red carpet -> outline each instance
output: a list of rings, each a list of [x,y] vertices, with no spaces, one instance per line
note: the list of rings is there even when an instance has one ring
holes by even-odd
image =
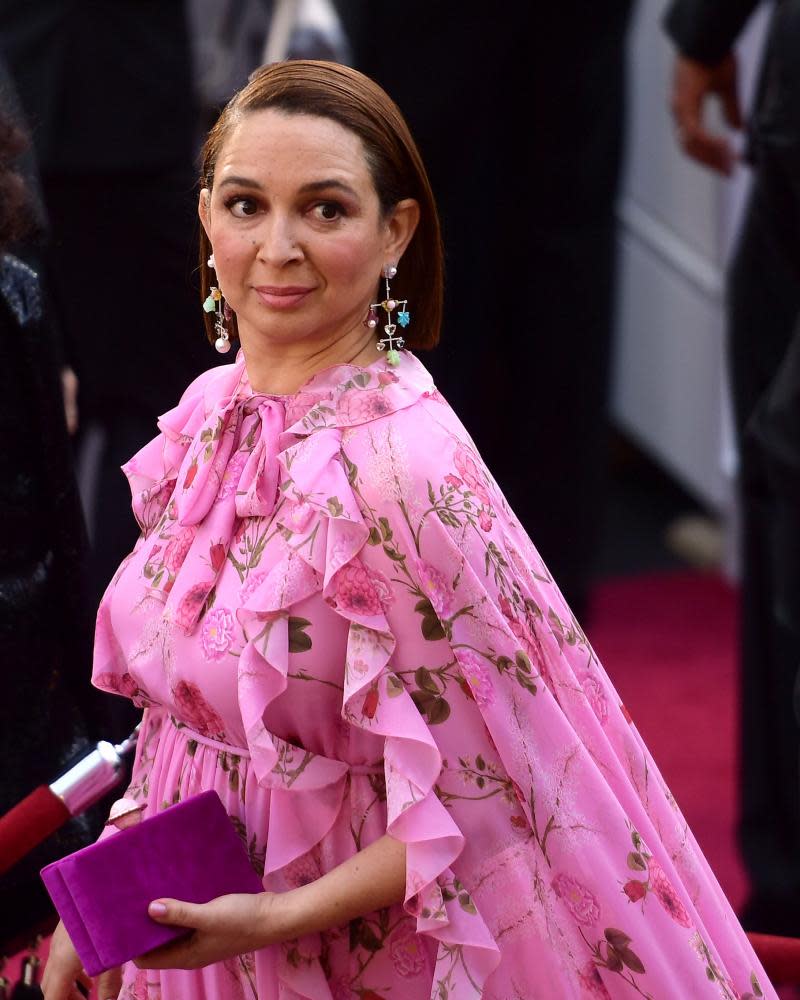
[[[719,576],[690,571],[611,580],[596,587],[586,630],[614,685],[628,708],[735,910],[747,896],[747,878],[738,856],[734,832],[737,808],[736,740],[737,720],[736,646],[737,604],[736,591]]]

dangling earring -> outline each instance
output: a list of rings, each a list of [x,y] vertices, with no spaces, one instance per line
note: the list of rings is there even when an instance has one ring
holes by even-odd
[[[393,321],[392,313],[397,310],[397,324],[404,328],[408,326],[410,319],[410,314],[407,309],[407,300],[396,300],[392,298],[389,281],[397,275],[397,266],[388,263],[382,270],[382,274],[385,281],[385,299],[381,302],[372,304],[365,322],[367,326],[374,329],[378,324],[378,308],[383,308],[386,314],[387,322],[384,326],[385,335],[377,344],[378,350],[382,351],[388,348],[386,358],[388,365],[397,366],[400,361],[399,349],[403,349],[405,342],[402,336],[394,336],[398,326]]]
[[[231,310],[227,303],[223,301],[221,290],[216,286],[211,286],[208,296],[203,303],[203,310],[208,313],[215,313],[215,331],[218,335],[214,346],[218,353],[224,354],[228,353],[231,347],[229,334],[226,324],[231,319]],[[210,268],[215,269],[215,260],[213,252],[209,257],[207,263]]]

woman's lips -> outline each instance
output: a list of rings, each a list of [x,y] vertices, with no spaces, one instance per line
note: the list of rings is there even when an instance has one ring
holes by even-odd
[[[280,309],[290,309],[301,303],[314,289],[313,287],[297,286],[259,286],[254,289],[263,303],[273,308]]]

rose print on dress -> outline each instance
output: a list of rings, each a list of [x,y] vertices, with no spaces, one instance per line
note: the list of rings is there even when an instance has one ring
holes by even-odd
[[[223,658],[229,650],[235,634],[235,622],[233,614],[228,608],[220,607],[215,607],[204,618],[201,630],[201,644],[205,658],[210,661],[217,661]]]
[[[576,921],[581,924],[589,926],[597,922],[600,915],[600,908],[596,897],[589,889],[568,873],[560,872],[552,880],[551,885],[556,894],[560,898]]]
[[[463,677],[475,701],[482,707],[490,706],[494,700],[494,691],[490,674],[485,662],[482,658],[472,651],[467,649],[456,649],[455,654]]]
[[[649,887],[663,907],[675,922],[686,928],[691,927],[691,920],[684,906],[662,868],[655,859],[650,858],[648,862],[649,882]]]
[[[391,587],[385,576],[379,572],[368,568],[358,559],[348,563],[337,572],[335,581],[334,604],[340,610],[366,616],[374,616],[382,614],[384,609],[393,599]]]
[[[421,939],[415,932],[414,924],[410,921],[405,921],[393,934],[389,942],[389,949],[392,961],[396,970],[405,978],[418,976],[426,967],[426,959]]]
[[[337,408],[337,415],[348,424],[362,424],[386,415],[392,411],[391,403],[381,389],[353,389],[340,396]]]
[[[224,739],[224,725],[220,716],[206,700],[197,685],[182,679],[173,689],[172,693],[176,708],[176,713],[179,721],[194,729],[202,735],[216,739]]]
[[[165,1000],[205,995],[227,1000],[324,995],[326,982],[335,1000],[520,1000],[544,994],[596,997],[670,997],[678,981],[690,1000],[735,1000],[769,991],[739,939],[721,917],[724,900],[697,860],[690,890],[667,859],[696,851],[639,739],[616,710],[620,702],[579,627],[461,427],[413,357],[404,355],[396,373],[378,367],[322,373],[295,397],[265,410],[240,387],[243,362],[211,374],[161,426],[162,435],[135,465],[140,508],[165,515],[118,575],[108,599],[120,654],[103,638],[96,682],[132,695],[136,681],[166,695],[146,733],[133,785],[154,809],[210,786],[219,790],[256,871],[291,856],[281,838],[302,839],[300,858],[265,876],[301,886],[391,829],[410,835],[409,902],[364,917],[277,955],[278,971],[257,957],[250,980],[233,961],[165,977]],[[278,495],[273,513],[246,511],[236,490],[256,441],[265,444],[263,469],[252,464],[253,497]],[[514,848],[504,891],[518,898],[512,933],[496,875],[501,854]],[[639,797],[618,794],[630,756],[642,774]],[[662,867],[622,826],[632,808]],[[266,441],[264,419],[276,430],[282,406],[296,424]],[[313,744],[317,736],[331,755],[331,783]],[[179,480],[194,462],[196,479],[185,493]],[[290,580],[288,557],[304,572]],[[308,836],[320,815],[318,840]],[[652,959],[669,948],[669,963]]]

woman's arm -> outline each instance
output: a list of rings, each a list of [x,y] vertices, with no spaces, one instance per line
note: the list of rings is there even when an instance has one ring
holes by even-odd
[[[228,895],[201,905],[166,899],[152,902],[149,913],[157,922],[191,928],[193,933],[187,937],[142,956],[136,963],[140,968],[163,969],[173,968],[194,969],[239,954],[345,924],[356,917],[404,900],[406,845],[389,835],[385,835],[315,881],[284,893],[264,893],[256,895]]]

